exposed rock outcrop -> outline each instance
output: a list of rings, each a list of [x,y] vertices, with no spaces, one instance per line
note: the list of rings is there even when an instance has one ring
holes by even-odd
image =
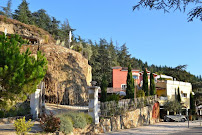
[[[77,104],[82,105],[86,105],[86,104],[88,100],[88,93],[87,86],[91,84],[90,83],[92,79],[91,68],[92,67],[88,65],[88,60],[84,58],[81,54],[75,51],[66,48],[61,46],[53,45],[41,45],[40,47],[40,51],[45,54],[46,57],[48,61],[48,68],[47,73],[44,80],[45,80],[46,88],[46,101],[50,102],[51,103],[57,103],[57,98],[59,99],[59,103],[62,104],[66,104],[73,105]],[[33,55],[37,53],[38,46],[34,45],[23,45],[22,47],[22,51],[24,51],[28,48],[30,48],[30,52],[31,50]]]
[[[33,43],[46,44],[54,44],[55,42],[55,41],[50,34],[46,31],[33,25],[28,25],[20,22],[16,20],[7,18],[4,16],[0,15],[0,32],[5,32],[5,30],[7,31],[8,35],[13,34],[17,34],[28,40]]]

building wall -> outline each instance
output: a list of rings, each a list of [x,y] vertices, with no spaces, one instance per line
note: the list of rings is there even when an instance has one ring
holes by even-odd
[[[121,88],[121,84],[126,84],[127,76],[128,71],[126,70],[122,70],[121,66],[120,68],[113,69],[113,88]],[[140,79],[139,75],[138,77],[139,71],[132,71],[133,76],[134,75],[137,75],[138,76],[137,83],[138,85],[140,82],[139,77]]]
[[[127,76],[128,70],[126,70],[121,67],[113,67],[113,88],[121,88],[122,83],[123,84],[126,84],[127,78]],[[132,75],[135,76],[136,76],[135,83],[135,85],[137,85],[141,87],[143,83],[143,72],[141,72],[138,70],[132,70]],[[148,84],[150,87],[150,73],[148,70]],[[154,74],[154,78],[158,75]]]
[[[189,109],[190,107],[190,94],[192,91],[192,87],[191,83],[184,82],[178,81],[174,81],[168,80],[166,81],[167,89],[166,87],[167,91],[168,100],[175,100],[175,89],[177,94],[178,90],[178,86],[179,87],[181,98],[181,102],[185,104],[184,105],[188,107]],[[182,97],[183,94],[186,94],[186,97]]]
[[[178,86],[179,87],[181,98],[181,102],[185,104],[182,105],[185,106],[189,108],[190,108],[190,94],[192,91],[192,87],[191,83],[178,81],[177,81],[168,80],[163,82],[159,82],[156,84],[156,88],[157,87],[165,88],[166,90],[167,99],[170,101],[176,100],[175,99],[175,90],[177,95],[178,90]],[[160,97],[163,92],[161,93],[160,91],[162,90],[157,90],[158,97],[159,95]],[[183,95],[186,95],[186,97],[183,97]]]
[[[156,93],[158,97],[162,96],[166,96],[167,94],[166,88],[164,88],[156,90],[157,93]]]

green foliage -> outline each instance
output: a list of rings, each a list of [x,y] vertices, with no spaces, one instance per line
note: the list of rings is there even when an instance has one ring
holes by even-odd
[[[181,95],[179,87],[178,88],[177,100],[180,104],[181,102]]]
[[[145,92],[142,90],[138,90],[137,93],[137,97],[145,97]]]
[[[21,53],[20,50],[21,45],[26,42],[20,37],[21,36],[15,35],[10,38],[10,39],[4,36],[6,35],[0,35],[0,90],[0,108],[5,108],[9,103],[13,101],[24,100],[28,97],[27,96],[35,91],[37,86],[41,80],[42,80],[46,73],[47,65],[47,61],[45,57],[40,53],[42,52],[37,52],[37,60],[32,56],[30,56],[31,53],[28,49],[25,53]]]
[[[183,11],[185,11],[188,5],[193,5],[194,2],[194,5],[198,5],[197,6],[193,8],[192,6],[190,13],[189,11],[188,16],[188,21],[193,21],[194,18],[199,18],[202,22],[202,10],[201,1],[195,0],[164,0],[160,1],[156,0],[139,0],[137,4],[134,7],[133,5],[133,10],[140,9],[140,7],[152,9],[159,10],[163,10],[165,12],[169,12],[171,10],[175,10],[173,11],[177,10],[181,11],[183,8]]]
[[[33,21],[35,25],[47,31],[49,31],[49,30],[51,27],[51,19],[44,9],[41,9],[36,12],[32,13]]]
[[[50,114],[44,114],[41,119],[40,124],[40,125],[45,132],[52,132],[52,133],[60,129],[60,118],[54,116],[54,115],[51,111]]]
[[[149,96],[148,83],[147,69],[145,68],[144,67],[143,80],[143,85],[142,89],[144,90],[146,96]]]
[[[164,106],[164,109],[170,112],[177,112],[177,113],[181,112],[182,106],[178,101],[167,101]]]
[[[128,68],[127,81],[126,96],[128,98],[134,98],[134,87],[135,89],[134,84],[134,78],[133,80],[131,65],[129,64]]]
[[[195,113],[195,109],[194,96],[191,91],[190,96],[190,106],[191,114],[194,115]]]
[[[17,134],[19,135],[23,135],[27,134],[27,132],[31,131],[32,126],[33,128],[34,123],[31,123],[31,118],[27,123],[24,116],[23,118],[19,119],[17,119],[14,123],[15,129]]]
[[[66,134],[68,134],[72,132],[73,131],[73,127],[72,120],[69,116],[64,115],[60,115],[59,117],[61,122],[60,123],[60,131]]]
[[[105,74],[104,74],[102,78],[101,87],[101,94],[100,101],[102,102],[106,102],[107,100],[107,88],[108,84]]]
[[[119,100],[119,95],[115,94],[111,94],[113,95],[108,95],[107,97],[107,101],[114,101],[118,102]]]
[[[117,54],[118,55],[118,59],[117,60],[119,64],[123,67],[125,67],[129,66],[130,63],[131,65],[131,60],[130,56],[131,56],[128,51],[128,47],[127,49],[126,44],[123,44],[120,48],[120,49]]]
[[[29,9],[28,5],[30,4],[25,0],[23,0],[21,4],[19,5],[17,11],[16,9],[14,15],[13,13],[13,18],[20,21],[21,22],[27,24],[33,24],[33,20],[31,12]]]
[[[187,82],[194,83],[200,81],[200,79],[186,71],[186,69],[187,65],[180,65],[176,67],[172,68],[172,67],[163,66],[162,68],[160,65],[160,67],[152,65],[148,67],[148,70],[155,72],[157,72],[159,74],[164,74],[174,77],[172,78],[176,78],[176,80]]]
[[[26,101],[22,103],[18,103],[14,106],[8,107],[1,110],[4,112],[4,117],[9,117],[20,116],[24,116],[28,114],[30,114],[30,103]]]
[[[109,81],[109,86],[112,86],[112,72],[111,67],[115,66],[115,63],[117,62],[113,61],[117,58],[114,58],[113,54],[115,53],[111,44],[111,47],[110,44],[104,39],[100,39],[100,40],[99,44],[95,43],[95,45],[92,45],[91,48],[93,53],[90,60],[89,59],[89,63],[92,67],[93,80],[97,81],[99,86],[100,84],[101,86],[102,77],[105,73],[107,80],[108,83]]]
[[[72,49],[76,51],[81,53],[83,48],[79,45],[74,45]]]
[[[82,112],[83,113],[77,112],[69,112],[67,113],[58,115],[59,119],[60,117],[61,122],[60,127],[60,131],[61,131],[67,134],[71,132],[72,132],[74,126],[75,129],[76,128],[81,128],[81,129],[85,128],[87,124],[91,124],[93,120],[91,116],[87,114]]]
[[[79,113],[75,112],[68,112],[70,113],[66,114],[67,116],[71,117],[71,118],[73,122],[73,127],[77,128],[81,128],[82,129],[86,127],[87,123],[85,117],[83,117],[83,115]]]
[[[150,95],[156,95],[156,90],[154,78],[153,73],[150,73]]]
[[[12,2],[12,0],[8,0],[7,5],[6,7],[1,7],[3,11],[0,11],[0,15],[3,15],[9,18],[13,17],[12,16],[11,8]]]
[[[5,115],[4,111],[0,110],[0,118],[3,118]]]
[[[80,113],[80,115],[82,115],[86,120],[87,124],[92,124],[93,120],[93,119],[89,114],[85,113]]]

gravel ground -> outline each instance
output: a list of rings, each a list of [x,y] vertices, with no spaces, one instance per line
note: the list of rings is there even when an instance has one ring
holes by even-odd
[[[0,126],[0,135],[16,135],[15,131],[14,126],[13,124],[3,124],[1,125]],[[28,133],[36,133],[40,131],[42,131],[42,130],[39,125],[39,122],[35,121],[37,122],[34,122],[34,126],[33,126],[31,131]]]
[[[187,132],[191,129],[195,127],[200,127],[198,130],[202,129],[201,127],[200,126],[200,122],[198,121],[194,121],[196,122],[189,122],[190,127],[188,129],[188,122],[162,122],[154,124],[155,125],[143,126],[131,129],[127,129],[121,130],[117,132],[105,133],[107,135],[128,135],[132,134],[139,135],[150,135],[152,134],[157,135],[161,135],[176,134],[180,134],[180,132]]]

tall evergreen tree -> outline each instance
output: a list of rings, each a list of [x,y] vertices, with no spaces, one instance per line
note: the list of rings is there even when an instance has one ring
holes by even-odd
[[[134,84],[134,78],[133,80],[131,65],[129,64],[128,68],[127,81],[126,96],[128,98],[134,98],[134,87],[135,89]]]
[[[13,13],[13,18],[23,23],[29,24],[33,24],[33,21],[31,11],[30,12],[28,5],[30,4],[25,0],[23,0],[21,4],[19,5],[17,11],[16,9],[14,15]]]
[[[130,55],[128,51],[128,47],[127,49],[126,44],[123,44],[118,52],[118,63],[121,65],[119,66],[126,67],[131,63]]]
[[[175,89],[175,101],[177,101],[177,97],[176,88]]]
[[[177,99],[180,104],[181,102],[181,95],[179,87],[178,88],[178,92]]]
[[[59,36],[61,39],[61,40],[65,41],[65,46],[68,47],[69,47],[69,36],[70,30],[72,32],[75,30],[71,28],[69,22],[67,18],[61,25],[60,32],[59,31]],[[72,35],[72,40],[74,37],[74,35]],[[73,44],[72,42],[71,44]]]
[[[146,68],[142,69],[144,70],[143,77],[143,85],[142,89],[144,90],[145,94],[145,96],[149,96],[148,84],[148,80],[147,69]]]
[[[9,18],[13,17],[12,16],[12,13],[11,8],[12,0],[8,0],[7,5],[6,7],[1,7],[2,9],[2,11],[0,11],[0,15],[3,15]]]
[[[116,66],[119,65],[118,60],[117,61],[118,57],[117,54],[117,50],[116,50],[114,45],[113,44],[112,38],[108,47],[109,52],[111,56],[111,58],[112,66]]]
[[[194,115],[195,113],[195,109],[194,96],[191,91],[190,96],[190,106],[191,114]]]
[[[51,27],[51,19],[49,15],[48,15],[44,9],[41,9],[36,12],[32,13],[34,24],[39,27],[47,31],[49,31],[49,30]]]
[[[54,17],[52,17],[50,26],[49,30],[48,30],[51,35],[54,35],[52,36],[56,39],[59,39],[59,27],[60,21],[59,21]]]
[[[101,87],[101,94],[100,101],[102,102],[106,102],[107,100],[107,88],[108,84],[105,73],[102,78]]]
[[[156,91],[154,78],[153,73],[150,73],[150,95],[156,95]]]

